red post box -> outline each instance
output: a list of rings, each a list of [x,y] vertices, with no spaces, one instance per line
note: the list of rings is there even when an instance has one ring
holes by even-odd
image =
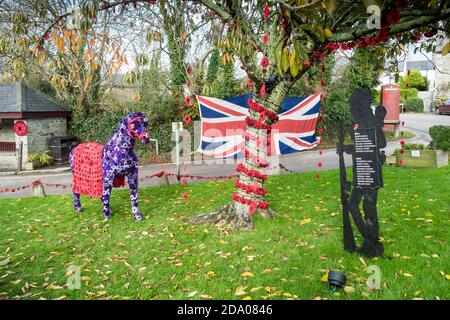
[[[400,110],[400,89],[398,85],[394,84],[385,84],[387,85],[382,85],[381,90],[381,95],[380,99],[381,103],[386,109],[387,113],[385,119],[385,124],[384,129],[393,131],[397,133],[400,122],[399,116]]]

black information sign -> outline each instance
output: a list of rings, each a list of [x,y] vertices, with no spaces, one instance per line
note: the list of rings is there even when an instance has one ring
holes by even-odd
[[[354,182],[355,187],[361,189],[376,189],[380,187],[380,176],[378,158],[378,152],[376,134],[376,129],[374,128],[363,129],[363,128],[354,129],[354,146],[355,148],[353,156]]]

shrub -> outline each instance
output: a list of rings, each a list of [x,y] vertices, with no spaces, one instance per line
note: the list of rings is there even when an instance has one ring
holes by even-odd
[[[81,142],[93,142],[105,144],[113,133],[119,123],[122,119],[124,115],[116,114],[100,114],[95,116],[81,115],[76,115],[72,120],[70,124],[70,133],[75,136],[78,137]],[[160,153],[171,152],[174,142],[171,141],[171,123],[167,122],[158,124],[154,124],[150,121],[149,129],[151,137],[152,138],[158,139]],[[150,148],[142,143],[138,142],[135,149],[138,155],[143,156],[149,152]]]
[[[408,143],[410,144],[405,144],[403,147],[404,150],[424,150],[425,148],[426,147],[422,144],[414,144]]]
[[[72,119],[70,126],[70,133],[75,136],[78,137],[81,142],[95,142],[104,144],[112,134],[123,117],[122,115],[114,114],[101,114],[93,116],[87,115],[76,114]]]
[[[407,100],[411,98],[418,98],[418,90],[415,88],[400,88],[400,102],[402,103],[406,103]]]
[[[399,83],[400,88],[404,89],[407,88],[414,88],[418,90],[419,91],[426,91],[428,87],[428,82],[426,78],[427,77],[422,76],[421,72],[418,70],[410,70],[406,75],[400,78]]]
[[[408,112],[423,112],[424,108],[424,104],[422,99],[420,98],[408,98],[406,101],[405,105],[407,113]]]
[[[429,133],[432,139],[432,142],[431,146],[436,149],[440,149],[445,151],[449,151],[450,149],[450,127],[448,126],[436,125],[438,126],[434,126],[429,129]]]
[[[53,158],[47,154],[45,153],[34,153],[30,155],[29,154],[28,161],[34,163],[35,163],[37,167],[42,167],[47,166],[52,164],[53,160]]]

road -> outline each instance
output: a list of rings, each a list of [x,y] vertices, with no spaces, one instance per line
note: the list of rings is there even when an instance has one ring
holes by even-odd
[[[326,170],[338,168],[339,164],[335,149],[326,149],[321,156],[318,151],[307,151],[290,155],[281,156],[279,162],[290,170],[297,172],[302,172]],[[431,126],[441,124],[450,126],[450,116],[429,114],[403,114],[400,119],[405,122],[403,130],[413,132],[416,136],[407,142],[428,144],[431,141],[427,131]],[[71,175],[69,171],[65,173],[38,175],[27,175],[0,177],[0,189],[23,186],[27,185],[36,180],[41,179],[43,183],[54,184],[63,184],[69,186],[71,182]],[[220,163],[187,164],[182,169],[182,174],[190,175],[211,176],[224,176],[233,175],[236,163],[226,164],[225,165],[221,159]],[[170,164],[168,165],[148,165],[140,168],[140,178],[162,171],[176,173],[175,165]],[[0,198],[27,197],[31,194],[30,188],[12,193],[0,193]],[[45,192],[49,195],[70,193],[70,186],[65,189],[60,188],[48,187]],[[140,182],[140,186],[159,185],[159,178],[151,178]],[[386,150],[386,154],[392,154],[394,150],[400,146],[399,142],[389,142]],[[351,158],[346,154],[346,163],[351,164]],[[170,176],[169,183],[176,183],[176,179]],[[319,170],[317,163],[322,161],[323,165]],[[191,181],[200,181],[203,179],[195,179]]]

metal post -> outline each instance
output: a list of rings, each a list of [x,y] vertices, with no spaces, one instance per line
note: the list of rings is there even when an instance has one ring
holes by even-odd
[[[176,150],[176,158],[177,176],[177,180],[179,184],[180,182],[180,164],[179,147],[179,133],[180,131],[178,127],[177,126],[177,130],[175,132]]]
[[[20,141],[18,143],[18,157],[17,170],[18,172],[22,171],[22,167],[23,149],[23,143],[24,142]]]

